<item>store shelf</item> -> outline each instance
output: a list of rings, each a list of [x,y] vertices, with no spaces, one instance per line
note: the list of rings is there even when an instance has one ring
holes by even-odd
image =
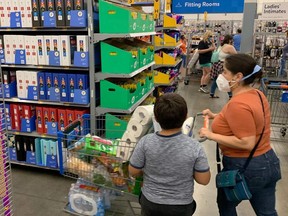
[[[177,44],[179,45],[173,46],[155,46],[154,50],[157,51],[157,50],[166,49],[175,49],[180,47],[181,45],[181,43]]]
[[[181,30],[177,27],[164,27],[158,26],[160,27],[155,27],[155,30],[156,32],[164,30],[174,30],[179,31]]]
[[[35,104],[42,105],[46,105],[61,106],[78,107],[90,107],[90,104],[84,104],[68,103],[59,102],[47,101],[40,101],[28,100],[24,100],[17,98],[5,98],[4,101],[7,102],[24,103]]]
[[[154,83],[155,87],[162,86],[173,86],[176,82],[176,77],[173,77],[170,81],[170,83]]]
[[[10,163],[12,164],[24,166],[39,168],[43,169],[52,170],[59,171],[59,168],[54,168],[43,166],[36,165],[32,164],[30,164],[23,162],[9,160]]]
[[[129,109],[128,110],[114,109],[98,107],[96,107],[96,113],[97,115],[101,115],[109,112],[114,113],[118,113],[129,114],[133,112],[147,97],[149,95],[154,91],[154,88],[153,88],[148,92],[138,101]]]
[[[129,74],[113,74],[100,72],[96,73],[95,78],[96,80],[95,81],[97,82],[103,79],[110,78],[129,78],[133,77],[138,74],[147,69],[155,64],[155,62],[151,62],[150,64],[144,66]]]
[[[7,131],[8,134],[18,135],[22,136],[26,136],[40,138],[56,139],[57,139],[57,135],[56,135],[40,134],[36,132],[30,132],[32,133],[25,132],[11,131]]]
[[[176,63],[174,65],[166,64],[162,64],[154,65],[154,69],[160,68],[163,67],[176,67],[181,61],[182,63],[182,59],[178,59]]]
[[[108,0],[108,2],[110,2],[120,4],[126,6],[152,6],[154,5],[154,1],[152,2],[135,2],[132,4],[127,3],[127,1],[115,0]]]
[[[57,70],[61,70],[78,71],[88,71],[89,69],[90,68],[76,67],[72,67],[74,66],[68,67],[62,66],[49,66],[41,65],[37,66],[31,65],[13,65],[1,64],[1,67],[4,68],[16,68],[27,69],[38,69]]]
[[[40,28],[0,28],[0,31],[5,33],[14,32],[26,32],[24,33],[31,32],[38,32],[36,33],[43,32],[84,32],[88,31],[88,28],[72,28],[62,27],[48,28],[44,28],[38,27]]]
[[[155,32],[142,32],[138,33],[126,33],[112,34],[98,33],[94,34],[94,43],[99,43],[97,42],[102,41],[109,38],[125,38],[138,37],[145,36],[154,35],[157,33]]]

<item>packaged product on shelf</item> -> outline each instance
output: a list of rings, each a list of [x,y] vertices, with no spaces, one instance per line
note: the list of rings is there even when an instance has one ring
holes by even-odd
[[[55,11],[55,4],[54,0],[46,0],[46,4],[47,6],[46,7],[47,11]]]
[[[88,36],[81,36],[77,35],[77,52],[87,52],[89,51],[88,48],[89,43],[88,38]]]
[[[71,57],[74,56],[74,52],[76,48],[76,36],[62,35],[60,37],[61,42],[60,45],[60,54],[61,62],[60,60],[61,66],[71,66],[72,60],[75,57]]]
[[[53,84],[52,85],[53,81],[53,77],[52,73],[46,72],[45,73],[45,80],[44,84],[45,82],[45,87],[47,98],[47,100],[50,100],[51,93],[51,89]]]
[[[71,14],[71,10],[75,9],[74,8],[73,0],[64,0],[65,11],[64,15],[65,13],[65,22],[66,26],[70,26]]]
[[[60,109],[56,110],[58,111],[58,126],[60,131],[64,131],[64,129],[67,125],[67,119],[66,110],[64,109]]]
[[[26,137],[16,136],[15,135],[16,150],[17,160],[20,161],[26,161],[26,152],[24,146],[24,138],[26,141]]]
[[[43,107],[43,120],[44,126],[43,131],[46,135],[47,134],[48,128],[48,124],[50,117],[50,111],[48,107]]]
[[[16,135],[7,134],[7,143],[9,150],[9,159],[13,161],[17,161],[16,146]]]
[[[43,134],[44,133],[45,123],[44,125],[43,109],[42,107],[37,106],[36,109],[36,127],[37,131],[39,134]]]
[[[68,96],[69,102],[74,102],[75,92],[75,88],[77,80],[76,79],[76,75],[74,74],[68,74],[68,90],[69,98]]]
[[[14,48],[13,50],[14,43],[14,39],[12,39],[16,37],[16,35],[4,35],[4,43],[5,62],[8,64],[13,64],[15,61]]]
[[[25,35],[24,37],[24,41],[26,53],[26,65],[38,65],[37,47],[37,38],[36,40],[35,36],[29,36]]]
[[[46,0],[39,0],[39,4],[40,18],[40,25],[43,26],[44,26],[44,12],[47,11],[47,4]]]
[[[49,108],[49,113],[50,111],[49,118],[49,122],[53,123],[57,123],[58,122],[57,109],[58,108]]]
[[[29,120],[34,116],[35,116],[35,106],[25,105],[23,105],[22,108],[23,114],[23,118]]]
[[[61,74],[63,73],[59,74],[60,90],[60,101],[64,102],[68,102],[69,101],[68,96],[68,81],[67,74]]]
[[[50,36],[43,36],[44,42],[44,51],[45,65],[50,65],[49,60],[49,55],[50,51],[54,51],[52,49],[52,37]]]
[[[49,140],[42,139],[40,140],[41,150],[41,157],[42,165],[45,166],[47,165],[47,161],[48,155],[50,155],[51,154],[50,149],[50,144]]]
[[[27,163],[36,165],[37,164],[36,161],[36,153],[35,142],[35,138],[29,138],[28,142],[26,142],[26,161]]]
[[[21,14],[23,12],[24,14],[24,21],[22,18],[22,27],[25,28],[29,28],[33,27],[32,19],[33,15],[32,6],[32,1],[34,0],[22,0],[23,3],[24,1],[24,9],[22,12],[22,8],[21,10]],[[22,16],[23,18],[23,15]]]
[[[10,104],[5,104],[5,112],[6,122],[6,126],[7,130],[12,130],[14,127],[13,123],[15,122],[13,120],[12,122],[12,117],[11,113]]]
[[[45,51],[46,53],[45,46],[44,36],[39,36],[39,35],[35,37],[37,45],[36,47],[38,60],[38,65],[44,65],[48,64],[46,62],[46,58]]]
[[[45,80],[46,82],[45,77],[45,73],[43,72],[38,72],[37,77],[38,81],[38,85],[39,99],[42,100],[46,100],[47,98],[46,84]]]
[[[73,0],[74,4],[74,10],[85,10],[84,0]]]
[[[55,0],[56,10],[56,18],[57,22],[56,20],[57,27],[61,27],[65,26],[65,7],[64,0]]]
[[[37,27],[41,26],[41,22],[40,7],[39,3],[41,3],[37,0],[31,0],[32,2],[32,23],[33,27]]]
[[[73,110],[66,110],[67,122],[68,125],[72,123],[75,119],[75,114]]]

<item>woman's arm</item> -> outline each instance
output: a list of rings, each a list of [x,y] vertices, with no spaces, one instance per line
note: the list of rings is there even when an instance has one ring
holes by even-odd
[[[201,128],[199,132],[200,136],[201,137],[205,137],[218,143],[221,145],[231,148],[251,151],[255,145],[256,141],[256,136],[253,136],[238,138],[235,136],[227,136],[219,134],[214,133],[209,130],[210,129],[205,128]]]

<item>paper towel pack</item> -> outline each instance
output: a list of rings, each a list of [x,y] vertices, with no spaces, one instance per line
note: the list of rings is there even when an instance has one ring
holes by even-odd
[[[149,129],[151,124],[142,125],[139,121],[138,119],[132,118],[129,122],[127,126],[127,130],[130,134],[130,135],[135,137],[136,138],[140,138],[147,133],[148,129]]]
[[[136,145],[136,143],[140,140],[136,138],[127,131],[126,131],[122,137],[121,141],[120,141],[118,146],[117,148],[117,152],[116,156],[120,158],[125,161],[127,161],[129,160],[134,149]]]
[[[132,116],[132,118],[136,119],[143,125],[147,125],[147,124],[151,125],[152,121],[152,117],[154,114],[154,105],[149,105],[145,106],[138,106],[134,112]]]

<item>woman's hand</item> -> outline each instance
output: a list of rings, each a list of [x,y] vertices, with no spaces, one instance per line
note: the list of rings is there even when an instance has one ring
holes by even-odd
[[[202,111],[203,116],[204,115],[206,115],[210,118],[208,119],[214,119],[217,114],[216,114],[212,112],[211,111],[210,109],[206,109]]]
[[[206,137],[207,139],[211,139],[211,135],[213,134],[209,129],[202,127],[199,131],[199,135],[201,138]]]

